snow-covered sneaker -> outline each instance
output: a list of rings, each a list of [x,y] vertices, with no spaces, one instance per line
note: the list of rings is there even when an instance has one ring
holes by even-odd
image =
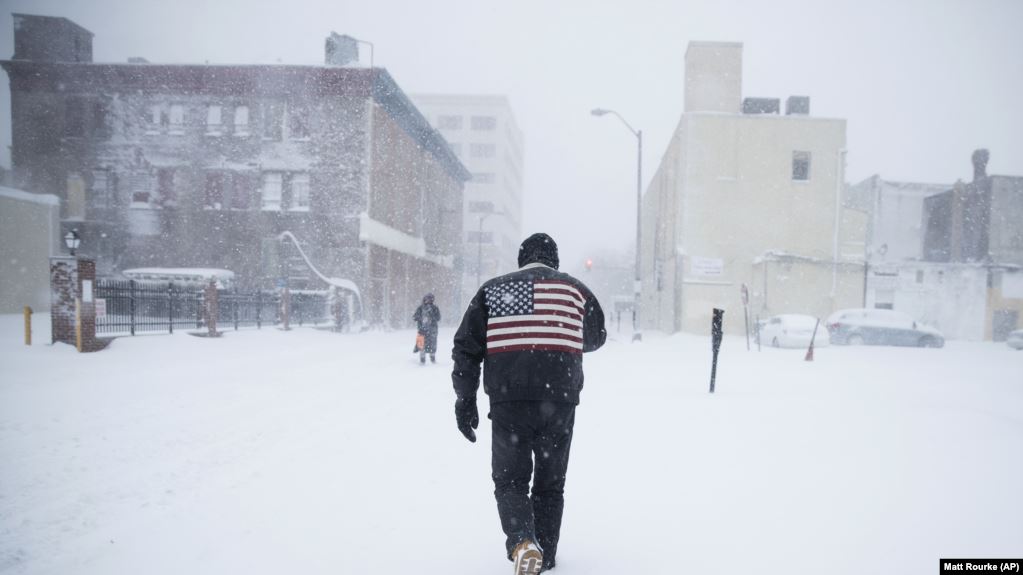
[[[532,540],[525,540],[518,545],[513,552],[512,556],[514,563],[514,575],[536,575],[539,573],[543,563],[542,552]]]

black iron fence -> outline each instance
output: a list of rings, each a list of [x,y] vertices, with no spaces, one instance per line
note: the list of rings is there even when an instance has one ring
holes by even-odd
[[[140,333],[172,333],[176,330],[200,330],[206,328],[206,292],[201,286],[147,281],[100,279],[96,282],[95,295],[103,310],[97,310],[96,331],[98,335],[134,335]],[[281,291],[239,292],[235,290],[217,290],[217,330],[278,325],[284,321]],[[308,324],[317,325],[330,322],[328,296],[321,292],[300,292],[290,294],[290,324],[300,326]]]

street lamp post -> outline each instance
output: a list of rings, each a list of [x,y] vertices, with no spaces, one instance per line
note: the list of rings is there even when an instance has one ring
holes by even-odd
[[[69,248],[71,257],[74,257],[77,250],[80,244],[80,237],[77,229],[72,229],[64,236],[64,240],[67,247]]]
[[[616,116],[622,123],[637,139],[637,170],[636,193],[636,230],[634,304],[633,322],[635,334],[633,340],[641,340],[641,333],[639,321],[639,314],[641,302],[641,215],[642,193],[642,131],[634,129],[617,111],[597,108],[591,111],[592,115],[599,117],[609,114]]]
[[[374,45],[372,42],[356,38],[349,36],[353,40],[358,43],[367,44],[370,48],[370,68],[374,68]]]

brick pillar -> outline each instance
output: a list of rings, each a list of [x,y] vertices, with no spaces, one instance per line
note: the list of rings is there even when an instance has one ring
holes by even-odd
[[[78,345],[80,336],[80,351],[87,352],[96,351],[102,348],[96,337],[95,296],[95,285],[96,277],[94,260],[68,257],[53,257],[51,261],[50,271],[51,283],[51,321],[52,341]]]
[[[75,302],[79,295],[78,286],[78,267],[75,259],[70,257],[52,257],[50,261],[51,311],[51,343],[63,342],[72,345],[76,345],[75,324]]]

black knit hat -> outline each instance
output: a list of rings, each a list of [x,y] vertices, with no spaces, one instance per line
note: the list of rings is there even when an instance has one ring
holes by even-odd
[[[544,233],[535,233],[523,241],[519,249],[518,256],[518,264],[520,268],[531,263],[540,263],[555,269],[559,267],[558,249],[554,239]]]

